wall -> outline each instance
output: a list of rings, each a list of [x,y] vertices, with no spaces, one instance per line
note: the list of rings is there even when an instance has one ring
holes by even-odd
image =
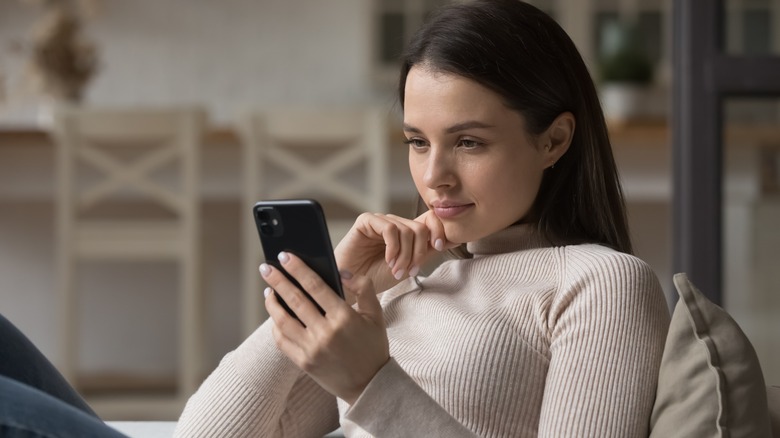
[[[325,2],[314,0],[225,0],[217,2],[202,0],[187,1],[181,0],[103,0],[101,13],[87,25],[87,34],[100,45],[100,69],[88,92],[87,101],[97,104],[140,104],[205,103],[217,121],[230,120],[240,108],[294,103],[351,103],[373,99],[370,57],[371,49],[371,2],[358,0],[334,0]],[[34,8],[22,2],[4,0],[0,5],[0,67],[7,71],[11,85],[20,85],[23,57],[8,50],[12,43],[28,35],[34,19]],[[34,121],[36,107],[22,91],[14,91],[12,105],[0,110],[0,123]]]

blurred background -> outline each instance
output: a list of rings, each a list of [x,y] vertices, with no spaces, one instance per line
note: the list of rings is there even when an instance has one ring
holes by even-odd
[[[108,419],[175,419],[192,389],[264,318],[255,268],[261,257],[248,208],[261,197],[314,196],[323,202],[329,221],[349,221],[362,210],[383,210],[407,216],[412,214],[415,192],[408,173],[395,93],[398,54],[412,33],[443,0],[224,0],[219,2],[174,0],[0,0],[0,311],[24,331]],[[552,15],[570,33],[598,82],[627,199],[636,254],[653,265],[672,304],[672,177],[670,116],[672,101],[672,0],[536,0],[531,2]],[[723,305],[742,326],[758,351],[767,383],[780,384],[780,349],[775,338],[780,332],[780,254],[780,98],[759,94],[724,100],[722,221],[723,269]],[[724,45],[726,53],[749,56],[780,55],[780,0],[725,0]],[[132,251],[129,263],[118,262],[119,233],[103,227],[104,243],[80,245],[79,211],[94,206],[102,223],[111,219],[173,220],[173,228],[154,228],[160,242],[178,239],[174,251],[143,255]],[[167,108],[192,110],[203,116],[193,123],[180,122],[166,139],[180,145],[181,164],[167,163],[175,152],[144,158],[143,152],[97,153],[111,135],[127,142],[149,125],[118,118]],[[137,126],[123,139],[120,129],[93,129],[62,112],[111,107],[116,126]],[[67,182],[70,151],[92,134],[96,145],[73,170],[91,167],[86,177]],[[123,174],[118,163],[144,163]],[[68,278],[74,286],[64,303],[62,291]],[[85,190],[85,198],[71,197],[68,190]],[[110,181],[90,189],[103,175]],[[119,198],[102,203],[109,191]],[[334,240],[344,230],[333,225]]]

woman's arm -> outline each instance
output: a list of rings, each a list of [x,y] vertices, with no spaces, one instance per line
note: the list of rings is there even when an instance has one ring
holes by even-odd
[[[374,377],[357,400],[347,411],[342,425],[346,434],[363,431],[375,436],[390,437],[424,437],[439,436],[451,438],[475,437],[474,433],[467,429],[417,385],[414,381],[392,358]]]
[[[189,400],[178,422],[175,437],[209,437],[220,436],[243,437],[283,437],[322,436],[338,427],[338,415],[335,397],[325,391],[297,368],[276,348],[271,331],[272,322],[268,320],[235,350],[224,357],[220,364]]]
[[[561,287],[551,306],[548,323],[551,333],[551,361],[546,381],[539,428],[539,437],[582,436],[621,437],[647,437],[649,420],[655,393],[659,367],[669,321],[669,316],[663,293],[652,270],[637,258],[591,245],[586,249],[566,250]]]

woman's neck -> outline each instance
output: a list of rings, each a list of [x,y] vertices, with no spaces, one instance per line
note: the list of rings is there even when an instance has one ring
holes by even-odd
[[[538,231],[535,224],[521,224],[508,227],[484,238],[467,244],[467,251],[475,256],[507,253],[519,251],[527,249],[547,247],[552,246],[550,242],[541,235]]]

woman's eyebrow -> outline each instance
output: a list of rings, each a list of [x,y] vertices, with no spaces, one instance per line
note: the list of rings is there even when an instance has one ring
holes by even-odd
[[[446,128],[445,132],[449,134],[461,131],[468,129],[479,128],[492,128],[495,126],[478,121],[466,121],[451,126]],[[419,128],[403,123],[403,130],[407,132],[419,133],[423,132]]]
[[[423,132],[418,128],[414,127],[405,123],[403,125],[403,130],[407,132],[419,133]]]
[[[456,124],[446,129],[445,132],[449,134],[469,129],[480,128],[490,128],[495,127],[479,121],[467,121],[460,123]]]

